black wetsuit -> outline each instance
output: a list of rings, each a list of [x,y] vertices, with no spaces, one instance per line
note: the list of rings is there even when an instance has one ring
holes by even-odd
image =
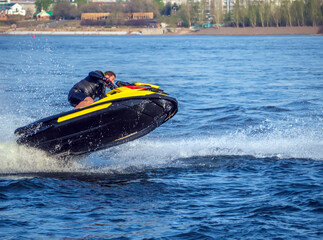
[[[73,86],[69,93],[68,98],[70,104],[75,107],[77,105],[87,97],[91,97],[94,101],[97,97],[98,98],[100,99],[105,97],[106,88],[105,83],[107,83],[108,87],[112,89],[116,88],[115,87],[110,81],[106,82],[106,79],[104,75],[101,71],[92,71],[94,72],[90,72],[88,76]]]

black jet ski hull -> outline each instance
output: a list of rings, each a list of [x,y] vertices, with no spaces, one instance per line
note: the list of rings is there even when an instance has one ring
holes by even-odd
[[[147,134],[172,117],[177,111],[177,102],[174,98],[157,94],[146,96],[134,97],[105,102],[93,106],[91,105],[81,110],[75,110],[46,118],[16,130],[14,133],[20,137],[16,140],[19,144],[23,144],[43,150],[55,156],[74,156],[87,154],[99,150],[115,146],[130,141],[134,140]],[[75,117],[73,115],[80,111],[87,111],[88,109],[90,113]],[[93,107],[99,110],[91,111]]]

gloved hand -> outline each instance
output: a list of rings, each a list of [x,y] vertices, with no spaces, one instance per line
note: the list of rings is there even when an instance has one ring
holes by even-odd
[[[104,78],[106,79],[105,82],[107,84],[107,88],[108,87],[112,90],[116,88],[117,88],[110,80],[109,78]]]

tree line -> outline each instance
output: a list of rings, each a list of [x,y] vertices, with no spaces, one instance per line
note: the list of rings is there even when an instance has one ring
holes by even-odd
[[[244,27],[249,26],[254,27],[259,26],[263,27],[272,26],[304,26],[309,25],[314,26],[323,24],[323,0],[281,0],[279,5],[272,2],[265,2],[242,0],[236,0],[232,9],[229,13],[223,13],[222,10],[215,5],[215,0],[211,0],[210,8],[206,8],[207,0],[202,0],[199,2],[188,2],[180,5],[168,3],[164,4],[162,0],[130,0],[127,2],[120,2],[105,4],[87,3],[87,0],[78,0],[74,3],[63,1],[53,2],[53,0],[36,0],[35,4],[38,11],[42,9],[51,10],[56,18],[73,19],[79,19],[82,13],[92,13],[107,12],[111,13],[108,19],[104,22],[98,23],[101,25],[125,25],[125,17],[127,13],[142,12],[153,12],[157,22],[165,22],[172,27],[179,26],[185,27],[200,26],[206,22],[213,24],[224,24],[228,26]]]
[[[259,26],[263,27],[274,26],[278,27],[281,26],[304,26],[308,25],[311,26],[322,25],[323,21],[323,4],[322,0],[297,0],[293,1],[287,0],[282,0],[280,5],[268,2],[250,2],[246,5],[243,0],[236,0],[232,13],[225,16],[225,21],[236,27],[242,27],[249,26],[254,27]]]

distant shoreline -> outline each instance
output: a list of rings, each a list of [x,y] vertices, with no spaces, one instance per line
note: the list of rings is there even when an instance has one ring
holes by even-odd
[[[303,26],[301,27],[253,27],[255,28],[249,27],[242,28],[230,27],[223,27],[216,29],[215,28],[209,29],[203,29],[193,34],[198,35],[314,35],[323,34],[323,26],[310,27],[308,26]]]
[[[127,29],[115,29],[111,30],[105,29],[84,29],[80,30],[70,29],[52,29],[48,28],[44,29],[25,29],[19,28],[15,29],[6,29],[0,30],[0,35],[220,35],[224,36],[237,35],[323,35],[323,26],[309,27],[311,26],[303,26],[301,27],[254,27],[256,28],[248,27],[243,28],[229,27],[211,28],[201,29],[198,31],[193,32],[188,29],[179,28],[173,29],[152,29],[148,28],[136,29],[135,31]]]

